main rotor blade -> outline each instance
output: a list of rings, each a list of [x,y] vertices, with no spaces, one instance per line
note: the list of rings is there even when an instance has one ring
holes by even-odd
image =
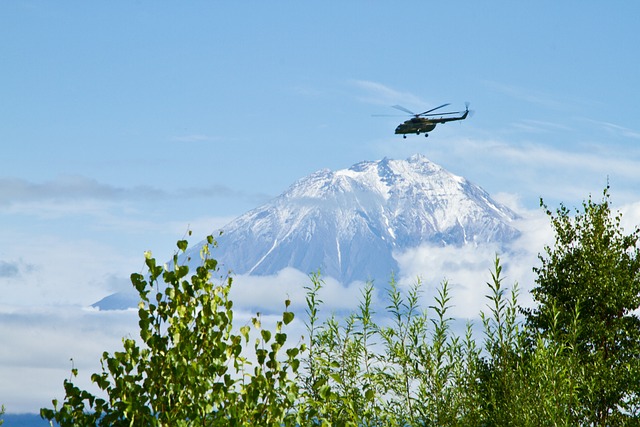
[[[450,112],[442,113],[424,114],[425,113],[419,115],[421,116],[426,116],[424,117],[433,116],[451,115],[453,114],[464,114],[464,111],[459,111],[457,112]]]
[[[432,109],[426,111],[417,115],[418,116],[422,116],[426,114],[436,110],[444,107],[450,105],[450,103],[446,103]]]
[[[399,105],[393,105],[392,108],[394,108],[412,115],[417,116],[417,114],[411,111],[406,108]]]

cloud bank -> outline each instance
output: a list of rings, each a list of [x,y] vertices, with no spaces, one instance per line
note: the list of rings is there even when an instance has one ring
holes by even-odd
[[[270,196],[263,194],[249,194],[224,185],[216,184],[203,187],[189,187],[172,190],[167,190],[150,186],[121,187],[99,182],[94,179],[76,175],[68,175],[58,177],[49,181],[38,183],[15,177],[0,178],[0,209],[6,210],[27,204],[50,202],[61,203],[67,202],[100,201],[110,201],[114,202],[125,201],[177,200],[220,197],[262,202]]]

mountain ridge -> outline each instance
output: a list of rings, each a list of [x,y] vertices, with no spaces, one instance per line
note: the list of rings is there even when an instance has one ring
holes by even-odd
[[[362,161],[348,168],[335,171],[322,169],[296,181],[282,194],[263,205],[240,216],[223,228],[215,255],[220,262],[237,274],[272,275],[286,267],[293,267],[306,272],[319,271],[344,283],[358,280],[385,279],[399,268],[392,253],[425,244],[458,245],[508,241],[520,234],[511,224],[518,216],[507,207],[494,201],[486,191],[462,177],[452,174],[419,153],[404,160],[383,159],[376,161]],[[201,243],[191,250],[200,250]]]

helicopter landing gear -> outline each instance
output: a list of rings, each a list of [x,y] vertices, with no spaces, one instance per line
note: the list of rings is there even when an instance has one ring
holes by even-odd
[[[424,136],[425,136],[425,138],[429,136],[428,132],[427,134],[426,132]]]
[[[406,139],[407,138],[406,133],[404,136],[403,134],[403,139]]]

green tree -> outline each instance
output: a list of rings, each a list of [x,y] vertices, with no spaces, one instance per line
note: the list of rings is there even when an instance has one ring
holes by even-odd
[[[580,386],[580,404],[572,411],[584,424],[601,425],[621,425],[638,417],[637,405],[640,394],[640,320],[634,311],[640,306],[640,250],[638,246],[640,231],[637,227],[631,234],[624,234],[621,225],[621,214],[611,214],[609,188],[604,189],[602,201],[598,203],[589,198],[574,215],[563,205],[554,213],[541,201],[555,232],[555,246],[545,247],[546,255],[540,255],[541,266],[533,269],[538,276],[532,294],[538,304],[536,308],[524,311],[531,331],[539,331],[544,339],[550,339],[574,351],[586,379]]]
[[[274,333],[262,328],[259,314],[252,319],[253,333],[250,324],[234,329],[232,303],[229,297],[232,281],[230,277],[222,278],[222,284],[213,284],[214,274],[218,273],[217,262],[210,255],[210,248],[216,244],[210,235],[201,253],[202,263],[189,278],[189,267],[179,264],[178,252],[174,257],[172,267],[159,266],[149,252],[145,255],[148,277],[136,273],[130,277],[140,296],[139,313],[140,340],[123,339],[123,350],[112,354],[105,352],[102,358],[102,372],[92,375],[91,379],[106,395],[105,400],[80,389],[70,381],[63,382],[66,394],[64,402],[53,401],[54,409],[41,409],[41,416],[62,426],[232,426],[249,425],[282,426],[298,424],[297,415],[292,409],[298,396],[297,375],[299,364],[298,355],[304,346],[284,349],[287,336],[282,330],[295,316],[286,310],[276,325]],[[251,340],[250,334],[257,336],[251,357],[244,348]],[[187,250],[187,242],[182,240],[178,242],[179,254]]]

